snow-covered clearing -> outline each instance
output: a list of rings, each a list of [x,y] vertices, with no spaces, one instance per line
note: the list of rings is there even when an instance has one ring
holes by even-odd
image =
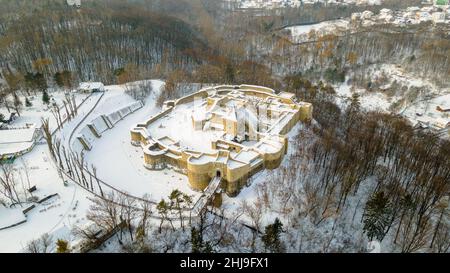
[[[444,109],[450,109],[450,93],[448,93],[443,95],[432,98],[428,100],[422,100],[412,104],[407,107],[402,111],[402,115],[404,116],[414,124],[421,122],[433,126],[440,127],[444,126],[445,127],[450,120],[450,112],[446,112],[438,111],[437,107]]]
[[[403,115],[406,118],[414,125],[418,122],[426,123],[432,126],[445,126],[450,120],[450,113],[436,110],[438,106],[444,109],[450,109],[450,88],[442,88],[428,80],[419,78],[406,72],[398,66],[387,64],[381,65],[372,65],[367,70],[367,78],[377,87],[373,92],[366,89],[349,84],[349,76],[344,83],[335,85],[336,94],[336,101],[340,107],[344,107],[348,104],[353,93],[358,93],[360,102],[362,108],[368,111],[377,111],[390,112]]]
[[[28,96],[28,98],[32,104],[32,106],[25,106],[25,96],[19,96],[19,97],[23,104],[19,112],[20,114],[10,127],[22,127],[27,124],[34,123],[37,127],[41,127],[41,118],[47,119],[48,118],[50,122],[50,126],[52,130],[55,130],[57,126],[56,120],[53,114],[52,114],[49,106],[43,103],[42,98],[42,93],[38,91],[37,95]],[[50,101],[50,105],[56,103],[61,110],[62,119],[64,120],[66,117],[66,113],[63,105],[63,101],[66,97],[65,92],[58,90],[49,91]],[[88,94],[77,93],[73,92],[75,96],[76,104],[79,105],[90,95]],[[0,108],[0,113],[4,115],[8,119],[10,114],[6,108]],[[17,112],[12,108],[9,110],[12,112]]]
[[[16,252],[20,251],[26,246],[28,242],[39,237],[45,233],[51,233],[61,227],[66,226],[71,227],[75,224],[85,221],[85,215],[90,203],[86,198],[89,194],[77,186],[72,184],[64,186],[63,181],[60,179],[51,159],[46,145],[42,144],[35,147],[33,151],[25,155],[14,163],[14,167],[19,170],[23,180],[25,177],[23,162],[27,165],[29,173],[31,185],[36,186],[37,190],[32,194],[40,199],[56,193],[59,195],[39,204],[34,204],[37,206],[26,214],[26,222],[14,227],[0,231],[0,252]],[[16,205],[14,210],[20,209],[21,211],[30,206],[31,204],[23,204],[22,208]],[[0,212],[0,218],[4,217],[7,209]]]
[[[0,252],[17,252],[23,250],[29,241],[36,239],[46,233],[51,234],[57,230],[65,230],[60,228],[66,226],[69,231],[74,225],[82,223],[86,221],[85,216],[90,203],[87,199],[90,194],[76,185],[72,184],[64,185],[63,181],[59,176],[53,161],[50,156],[47,146],[44,141],[36,145],[32,151],[15,160],[12,166],[17,173],[17,176],[22,188],[27,188],[35,186],[37,190],[33,192],[33,196],[38,200],[46,197],[50,195],[57,194],[57,196],[41,203],[32,202],[15,206],[14,210],[24,210],[34,204],[36,207],[30,210],[26,215],[26,222],[14,227],[0,231]],[[85,100],[83,104],[79,107],[77,116],[69,122],[64,125],[62,129],[56,132],[56,136],[62,139],[68,139],[68,135],[84,116],[95,104],[97,95],[93,95],[88,98],[86,94],[78,94],[79,102]],[[35,111],[29,109],[22,114],[23,119],[19,119],[14,122],[40,122],[41,117],[48,117],[50,121],[50,128],[56,128],[56,121],[49,111],[39,112],[39,103],[34,104]],[[58,93],[50,93],[55,97],[64,98],[64,93],[60,92]],[[9,209],[4,209],[0,214],[0,218],[4,217]],[[41,103],[40,107],[45,107]]]
[[[392,101],[392,99],[381,93],[375,92],[371,92],[373,93],[368,92],[364,89],[360,88],[355,88],[352,93],[352,87],[347,82],[344,83],[336,86],[335,90],[337,94],[336,97],[336,101],[340,107],[344,107],[348,104],[352,96],[353,92],[360,94],[360,101],[361,105],[365,110],[372,111],[388,111]]]
[[[38,238],[47,233],[55,240],[59,238],[72,239],[71,231],[74,226],[83,225],[88,222],[85,217],[91,203],[87,198],[93,195],[72,182],[65,186],[51,158],[46,144],[42,142],[35,147],[31,152],[17,159],[12,165],[17,174],[19,183],[25,188],[36,186],[37,190],[32,193],[36,201],[51,195],[57,195],[39,204],[35,202],[26,203],[10,208],[0,206],[0,212],[1,226],[8,225],[27,219],[25,223],[0,231],[0,252],[15,252],[22,251],[30,241]],[[152,172],[147,170],[142,166],[141,149],[137,149],[130,144],[129,131],[132,124],[141,121],[160,110],[155,107],[155,100],[158,92],[163,85],[162,81],[152,81],[154,93],[147,99],[145,107],[130,115],[120,122],[112,129],[107,131],[94,144],[93,150],[86,153],[86,158],[97,166],[100,178],[123,190],[139,196],[147,193],[157,200],[168,195],[172,189],[177,188],[187,193],[195,195],[196,193],[190,190],[185,176],[169,170],[158,172]],[[56,132],[55,137],[62,140],[63,145],[69,145],[69,137],[72,133],[76,135],[78,130],[98,115],[111,113],[124,105],[134,101],[131,97],[124,93],[124,86],[107,86],[103,99],[100,93],[92,94],[81,106],[76,117],[64,125],[62,129]],[[37,102],[34,111],[28,109],[23,112],[23,117],[16,122],[39,122],[42,115],[50,118],[50,125],[56,127],[56,122],[50,112],[39,112],[39,107]],[[33,205],[37,206],[24,215],[21,211]],[[52,93],[56,97],[63,97],[63,93]],[[80,101],[88,95],[79,95]],[[97,107],[87,116],[97,103]],[[28,170],[29,184],[26,174]]]
[[[163,84],[161,81],[152,81],[154,93],[146,100],[144,107],[133,113],[117,123],[114,128],[108,130],[103,133],[102,137],[95,141],[92,150],[85,153],[87,162],[96,166],[98,170],[98,177],[110,185],[135,196],[140,197],[146,194],[154,201],[158,201],[168,196],[172,190],[177,189],[185,193],[198,197],[199,193],[191,190],[186,176],[170,169],[166,169],[162,171],[152,171],[145,168],[143,164],[143,153],[141,148],[131,145],[130,140],[130,128],[134,125],[161,111],[155,105],[157,94]],[[87,123],[91,120],[99,115],[111,112],[114,109],[118,109],[134,100],[124,93],[123,88],[116,86],[108,87],[102,102],[85,122]]]
[[[284,29],[287,30],[291,33],[292,42],[299,43],[304,42],[315,39],[321,36],[332,33],[335,34],[339,33],[341,31],[345,31],[349,26],[349,21],[344,19],[334,20],[326,21],[314,24],[291,26]]]
[[[26,219],[22,211],[23,210],[19,208],[9,209],[2,207],[0,207],[0,215],[2,216],[0,219],[0,230],[3,229],[19,224],[24,221],[26,221]]]

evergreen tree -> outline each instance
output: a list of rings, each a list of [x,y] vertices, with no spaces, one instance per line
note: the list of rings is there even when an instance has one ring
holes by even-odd
[[[0,122],[4,122],[5,121],[5,117],[4,114],[0,113]]]
[[[162,226],[165,220],[168,220],[168,214],[170,210],[169,204],[162,199],[159,203],[158,203],[156,208],[161,217],[161,220],[158,231],[160,234],[162,231]]]
[[[58,239],[56,243],[57,247],[57,248],[56,252],[59,253],[68,253],[69,251],[68,242],[64,240],[60,239]]]
[[[208,241],[206,242],[205,243],[203,247],[203,253],[211,253],[215,252],[213,250],[213,248],[210,242]]]
[[[31,73],[27,73],[24,78],[25,78],[25,84],[27,88],[28,89],[35,90],[39,90],[43,91],[47,89],[47,82],[43,74],[41,73],[34,73],[36,74]]]
[[[56,72],[53,77],[56,84],[61,88],[71,88],[73,84],[72,73],[69,71],[65,70],[61,72]]]
[[[364,214],[363,215],[363,230],[368,236],[369,240],[373,240],[375,238],[380,241],[382,241],[386,234],[390,221],[392,210],[389,200],[382,191],[376,193],[367,201]]]
[[[282,229],[283,225],[281,221],[277,218],[276,218],[273,224],[268,225],[265,227],[265,231],[263,237],[262,235],[262,240],[266,249],[266,250],[270,250],[272,252],[281,252],[285,249],[284,248],[280,239],[280,235],[283,231]]]
[[[48,87],[47,82],[43,74],[41,73],[36,73],[34,77],[35,78],[36,84],[38,88],[39,89],[43,91],[47,89]]]
[[[25,102],[26,107],[31,107],[32,105],[31,101],[27,98],[26,97]]]
[[[181,225],[183,231],[185,230],[184,225],[182,213],[182,205],[184,201],[183,197],[183,193],[177,189],[176,189],[172,191],[169,196],[169,201],[170,199],[171,203],[170,207],[175,208],[178,212]]]
[[[192,227],[191,230],[191,248],[192,253],[199,253],[201,252],[202,240],[200,233],[195,227]]]
[[[50,98],[46,90],[43,91],[42,100],[43,102],[48,105],[50,102]]]
[[[36,88],[34,81],[34,74],[29,72],[24,76],[25,81],[25,85],[27,89],[32,89],[32,90]]]
[[[227,83],[232,84],[235,82],[235,70],[232,64],[228,63],[226,66],[225,72],[226,80]]]
[[[192,227],[191,230],[191,239],[192,253],[212,253],[213,249],[211,243],[207,241],[205,243],[203,240],[203,235],[202,235],[200,230],[198,230],[194,227]]]
[[[358,93],[353,93],[351,98],[350,100],[350,104],[347,108],[346,113],[346,125],[347,133],[355,124],[355,122],[354,122],[357,118],[361,108],[360,101],[360,97]]]

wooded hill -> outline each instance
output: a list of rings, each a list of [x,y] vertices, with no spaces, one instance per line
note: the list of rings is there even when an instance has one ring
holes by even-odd
[[[109,1],[108,5],[104,5],[107,1],[83,2],[83,9],[77,9],[66,6],[65,1],[39,1],[14,1],[15,5],[11,3],[6,4],[1,14],[0,33],[0,66],[5,67],[9,65],[23,74],[27,72],[40,72],[47,76],[51,76],[58,71],[72,71],[82,80],[95,79],[111,83],[123,67],[131,64],[143,70],[149,70],[159,65],[162,70],[180,68],[187,68],[193,63],[198,62],[197,57],[188,49],[196,48],[201,49],[207,46],[204,40],[191,26],[177,18],[145,9],[138,5],[124,5],[117,1]],[[33,9],[29,7],[16,14],[18,8],[26,6],[25,2],[37,6]]]

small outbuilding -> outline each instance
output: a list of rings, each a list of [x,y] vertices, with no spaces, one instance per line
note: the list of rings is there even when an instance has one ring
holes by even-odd
[[[77,91],[83,93],[89,93],[100,92],[104,92],[105,90],[104,84],[100,82],[83,82],[81,83],[80,83],[78,88]]]
[[[32,150],[35,144],[36,139],[39,137],[40,129],[37,128],[35,124],[27,124],[27,126],[22,128],[9,128],[0,130],[0,160],[12,159],[22,155]]]

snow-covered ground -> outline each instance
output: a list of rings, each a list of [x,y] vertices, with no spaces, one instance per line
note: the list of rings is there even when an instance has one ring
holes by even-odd
[[[94,142],[92,150],[85,153],[87,162],[96,166],[98,171],[98,177],[112,186],[135,196],[140,197],[147,195],[155,202],[167,197],[173,189],[177,189],[198,198],[199,193],[191,190],[186,176],[170,169],[166,169],[162,171],[152,171],[145,168],[143,164],[143,153],[141,148],[131,145],[130,140],[130,128],[136,124],[159,112],[159,108],[155,107],[156,98],[158,93],[156,92],[146,99],[144,107],[133,113],[117,123],[115,127],[103,133],[102,137],[98,139]],[[92,119],[102,114],[108,113],[129,103],[134,100],[123,92],[125,91],[119,86],[108,86],[103,101],[90,116]],[[160,81],[153,81],[153,90],[158,91],[164,83]],[[85,122],[89,122],[91,118],[88,118]]]
[[[41,118],[47,119],[48,118],[50,122],[50,126],[52,130],[56,129],[57,125],[56,120],[54,116],[48,106],[43,103],[42,98],[42,93],[38,91],[37,95],[28,96],[28,98],[33,105],[29,107],[25,106],[25,96],[19,96],[19,97],[23,104],[19,112],[20,114],[11,126],[12,127],[23,127],[27,124],[34,123],[38,128],[41,127]],[[49,91],[50,101],[50,105],[56,103],[60,108],[63,107],[63,101],[65,98],[65,92],[59,90]],[[85,100],[88,94],[77,93],[73,92],[76,100],[76,104],[80,105],[84,99]],[[0,108],[0,113],[4,115],[7,120],[10,114],[5,107]],[[66,117],[66,113],[63,108],[61,111],[63,121]],[[12,112],[17,112],[12,108],[9,110]],[[11,101],[12,101],[12,98],[7,98]]]
[[[370,111],[388,111],[392,101],[392,98],[387,97],[386,95],[378,92],[374,92],[368,93],[365,89],[359,88],[352,90],[352,86],[346,82],[342,84],[337,85],[335,89],[337,94],[336,101],[341,107],[345,107],[349,103],[352,96],[353,92],[358,93],[360,97],[360,103],[363,109]]]
[[[23,162],[27,167],[29,174],[31,186],[36,186],[37,190],[32,194],[40,199],[53,194],[59,195],[39,204],[34,204],[37,206],[26,214],[26,222],[17,226],[0,231],[0,252],[17,252],[22,250],[26,246],[28,242],[39,237],[45,233],[51,233],[59,228],[63,226],[71,227],[75,224],[85,221],[85,215],[90,203],[86,198],[90,195],[85,191],[77,186],[72,184],[65,186],[59,176],[45,144],[35,146],[34,150],[15,161],[14,166],[19,172],[21,179],[26,180]],[[23,210],[31,205],[31,204],[23,204],[22,208],[16,205],[14,210],[18,209]],[[0,211],[0,218],[5,217],[7,208]],[[23,180],[22,183],[28,183]]]
[[[0,205],[0,219],[2,219],[0,228],[21,222],[26,219],[25,223],[9,228],[0,231],[0,252],[15,252],[22,251],[29,241],[39,238],[47,233],[55,240],[59,238],[68,239],[73,237],[71,231],[74,226],[84,225],[87,221],[85,217],[91,203],[87,198],[93,196],[88,191],[72,183],[64,185],[51,158],[46,144],[40,143],[31,152],[17,159],[12,165],[16,178],[23,189],[36,186],[37,190],[33,192],[33,199],[38,200],[57,193],[57,195],[41,203],[31,202],[9,208]],[[105,132],[99,140],[95,143],[92,151],[85,153],[90,163],[95,163],[98,169],[98,173],[101,178],[124,191],[141,196],[147,193],[158,202],[160,198],[166,197],[175,188],[192,195],[199,195],[188,188],[187,177],[169,170],[154,172],[147,170],[143,167],[142,150],[130,145],[129,130],[132,125],[159,111],[155,106],[156,95],[164,83],[160,81],[152,81],[154,93],[147,99],[145,107],[130,115],[120,122],[112,129]],[[99,94],[94,94],[87,99],[78,110],[78,115],[71,121],[63,126],[62,130],[58,131],[55,136],[62,140],[63,145],[68,145],[68,140],[74,129],[78,130],[98,115],[111,113],[124,105],[134,101],[129,95],[125,94],[124,86],[107,86],[104,98]],[[41,116],[49,113],[39,111],[39,103],[34,106],[35,112],[30,108],[23,112],[23,118],[17,120],[18,123],[34,121],[39,121]],[[33,205],[37,206],[24,215],[22,211]],[[54,92],[52,96],[62,98],[63,93]],[[81,125],[77,126],[86,115],[88,117]],[[80,101],[87,95],[79,95]],[[99,101],[95,110],[88,114]],[[50,120],[50,124],[56,124],[55,120]]]
[[[49,154],[46,144],[39,144],[30,152],[12,163],[19,181],[25,189],[35,185],[37,189],[33,194],[37,200],[57,193],[53,198],[39,204],[34,202],[36,207],[24,215],[20,212],[28,207],[33,203],[26,203],[9,208],[0,207],[0,228],[21,222],[26,219],[25,223],[0,231],[0,252],[21,252],[27,243],[47,233],[52,236],[53,241],[60,238],[72,241],[74,235],[70,233],[73,228],[87,223],[86,214],[91,203],[88,198],[93,196],[88,191],[72,183],[64,185]],[[155,106],[156,97],[164,82],[152,80],[154,93],[145,100],[145,106],[121,120],[111,129],[104,132],[101,138],[95,140],[92,150],[85,152],[87,162],[96,166],[99,178],[111,185],[140,198],[146,193],[154,202],[166,197],[174,188],[193,196],[194,202],[199,197],[199,193],[192,191],[188,185],[187,177],[172,170],[152,171],[145,169],[142,158],[142,148],[131,146],[129,131],[132,126],[157,113],[160,109]],[[77,132],[93,119],[102,114],[108,114],[134,101],[125,91],[124,86],[106,86],[106,91],[103,97],[98,93],[89,97],[78,110],[79,115],[57,132],[56,136],[63,140],[64,145],[69,145],[68,140],[73,131]],[[252,204],[257,200],[259,187],[276,171],[264,170],[252,176],[250,185],[242,190],[237,197],[231,198],[224,195],[222,204],[227,216],[238,214],[242,208],[242,203]],[[362,89],[353,89],[347,82],[336,87],[339,102],[344,105],[355,91],[361,94],[361,106],[367,109],[389,110],[391,102],[397,100],[396,96],[389,96],[379,92],[369,93]],[[410,104],[404,111],[404,115],[412,119],[417,117],[416,112],[421,112],[425,118],[442,118],[443,113],[434,113],[436,107],[449,108],[450,96],[448,91],[434,90],[440,95],[429,101],[426,110],[420,101]],[[261,220],[261,227],[271,223],[278,216],[285,224],[290,221],[285,214],[280,213],[279,208],[272,208],[265,211]],[[431,84],[431,88],[435,88],[430,82],[414,81],[393,66],[386,66],[384,72],[397,77],[396,81],[404,80],[412,85],[426,85]],[[288,135],[290,141],[288,152],[281,166],[287,166],[290,157],[298,148],[293,141],[303,128],[303,124],[297,124]],[[251,220],[245,214],[238,221],[251,224]],[[383,76],[378,67],[373,74],[374,78]],[[325,231],[331,228],[327,223],[321,228]],[[342,238],[351,237],[351,233],[343,234]],[[357,197],[353,203],[358,207]],[[158,220],[151,220],[157,226]],[[274,179],[273,183],[282,183]],[[114,251],[107,247],[107,251]],[[311,224],[305,223],[305,227]],[[85,120],[80,122],[86,116]]]
[[[0,216],[1,214],[0,223],[0,230],[5,229],[11,226],[19,224],[24,221],[26,221],[25,215],[23,214],[22,209],[18,208],[14,208],[8,209],[4,207],[0,207]]]
[[[335,85],[336,94],[336,101],[341,107],[345,107],[349,102],[354,92],[359,94],[360,103],[362,108],[369,111],[379,111],[390,112],[402,115],[408,119],[412,125],[416,125],[419,121],[427,124],[432,127],[445,127],[450,120],[450,113],[436,110],[438,106],[444,109],[450,109],[450,88],[441,88],[428,80],[419,78],[404,72],[399,66],[384,64],[371,66],[367,70],[367,75],[373,83],[379,85],[378,89],[374,91],[368,91],[364,88],[353,86],[349,83],[348,76],[344,83]]]
[[[414,103],[405,108],[402,112],[403,117],[404,116],[414,124],[420,122],[429,126],[433,127],[437,129],[446,127],[450,120],[450,112],[446,112],[438,111],[437,107],[444,109],[450,109],[450,93],[438,96],[437,96],[428,100],[422,100]]]
[[[292,42],[298,43],[305,42],[310,40],[314,40],[319,37],[324,35],[334,33],[332,34],[337,34],[346,30],[349,28],[349,20],[341,19],[337,20],[333,20],[312,24],[293,26],[291,26],[284,29],[290,32]]]
[[[52,250],[57,239],[76,240],[71,231],[76,226],[83,226],[88,223],[86,215],[91,203],[88,198],[93,198],[91,193],[73,183],[64,184],[63,180],[58,173],[54,161],[52,161],[46,144],[40,143],[31,152],[16,160],[13,165],[18,177],[24,188],[36,186],[37,190],[32,193],[36,201],[51,195],[55,196],[41,203],[31,202],[9,208],[1,207],[0,212],[1,226],[7,226],[27,220],[23,223],[0,231],[0,252],[14,252],[23,251],[29,242],[39,238],[44,234],[50,234],[53,243]],[[157,113],[160,109],[155,106],[156,97],[164,82],[159,81],[152,81],[154,93],[146,99],[144,107],[129,115],[119,122],[111,129],[104,132],[101,138],[95,140],[92,150],[85,151],[86,161],[90,164],[94,164],[97,168],[99,178],[118,189],[139,197],[148,194],[152,200],[157,201],[168,196],[174,188],[193,196],[194,203],[201,194],[191,190],[186,176],[169,169],[161,171],[151,171],[144,168],[141,149],[131,145],[130,140],[129,129],[135,124]],[[107,86],[105,94],[94,94],[87,99],[78,110],[79,115],[57,132],[56,137],[61,139],[64,145],[69,145],[69,137],[72,133],[76,135],[81,128],[99,115],[110,113],[134,101],[131,97],[126,94],[123,86]],[[235,200],[231,198],[225,197],[225,207],[236,204],[242,199],[252,200],[252,187],[243,190],[242,194]],[[33,205],[37,206],[24,215],[21,211]],[[294,131],[298,132],[298,125]]]
[[[12,166],[21,189],[27,189],[36,185],[36,190],[32,193],[35,200],[40,200],[48,196],[56,194],[56,196],[39,204],[35,202],[26,203],[14,206],[12,211],[24,210],[34,204],[36,207],[26,213],[26,222],[11,228],[0,230],[0,252],[15,252],[22,251],[29,241],[36,239],[47,233],[55,237],[61,237],[64,230],[69,231],[74,226],[86,221],[85,216],[90,204],[88,197],[92,197],[88,192],[74,184],[64,185],[51,158],[46,144],[42,142],[34,147],[32,151],[15,160]],[[78,105],[84,100],[78,110],[78,115],[69,122],[65,124],[61,130],[55,134],[60,138],[65,140],[73,129],[95,104],[97,94],[88,98],[86,94],[76,94]],[[40,107],[46,107],[36,100],[33,104],[33,108],[28,108],[22,113],[22,117],[15,121],[14,125],[23,122],[40,122],[41,116],[50,118],[50,128],[56,128],[56,121],[49,111],[39,111]],[[64,92],[51,92],[58,104],[64,96]],[[0,218],[5,218],[12,213],[9,208],[1,208]],[[57,230],[58,234],[52,234]]]

